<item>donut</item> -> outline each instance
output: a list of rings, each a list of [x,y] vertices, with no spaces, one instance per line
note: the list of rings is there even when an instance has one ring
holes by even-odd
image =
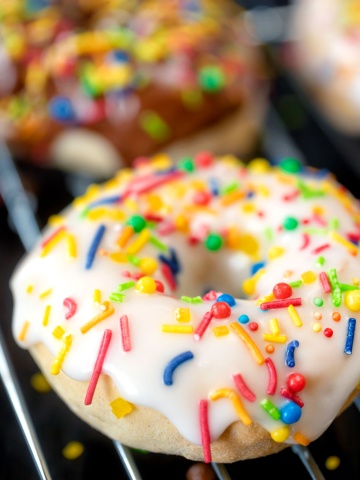
[[[100,179],[110,178],[120,166],[130,165],[135,158],[165,152],[174,158],[181,156],[184,147],[193,154],[206,148],[223,155],[231,150],[243,157],[256,147],[267,103],[268,77],[261,49],[254,44],[242,20],[242,10],[232,1],[185,1],[175,0],[160,2],[156,1],[82,2],[46,2],[29,13],[23,0],[3,4],[3,20],[0,30],[4,45],[0,53],[1,70],[8,73],[0,86],[0,130],[16,158],[31,159],[38,163],[47,162],[66,171],[75,171]]]
[[[360,340],[356,325],[360,305],[358,244],[360,237],[360,203],[328,171],[312,169],[289,157],[274,166],[262,158],[252,160],[247,166],[231,155],[218,157],[204,151],[175,163],[167,155],[138,159],[133,169],[121,169],[111,181],[93,185],[60,214],[51,217],[35,249],[22,260],[10,280],[14,299],[13,333],[17,344],[29,351],[53,387],[76,415],[109,437],[135,448],[183,456],[196,461],[230,462],[272,454],[294,444],[306,445],[318,438],[355,395],[360,378]]]
[[[359,57],[360,41],[360,4],[358,0],[321,0],[314,2],[310,0],[300,0],[295,2],[292,25],[293,35],[295,39],[293,47],[294,71],[320,112],[329,124],[337,130],[344,134],[353,136],[360,134],[360,63]]]

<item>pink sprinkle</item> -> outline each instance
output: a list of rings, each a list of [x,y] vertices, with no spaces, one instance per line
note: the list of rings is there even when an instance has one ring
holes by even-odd
[[[314,214],[313,217],[314,221],[315,221],[321,225],[322,226],[326,227],[327,225],[326,221],[320,216],[316,214]]]
[[[275,393],[277,384],[277,374],[275,366],[273,362],[270,358],[266,358],[265,361],[266,364],[269,372],[269,381],[268,385],[267,392],[269,395],[273,395]]]
[[[65,314],[65,319],[70,319],[75,313],[77,308],[77,304],[76,303],[73,299],[69,298],[65,298],[63,302],[63,304],[68,310]]]
[[[318,254],[323,251],[330,247],[330,244],[323,244],[316,248],[310,253],[314,254]]]
[[[292,401],[302,408],[304,405],[304,403],[302,399],[285,388],[281,388],[280,393],[282,396]]]
[[[201,321],[197,327],[195,331],[194,336],[195,341],[199,341],[205,332],[210,323],[213,316],[211,312],[209,311],[210,312],[206,312]]]
[[[303,303],[301,298],[289,298],[287,299],[281,299],[269,302],[264,302],[260,304],[260,308],[263,310],[273,309],[287,307],[291,305],[295,306],[299,306]]]
[[[131,350],[131,344],[129,327],[127,315],[123,315],[125,316],[120,317],[120,324],[122,343],[123,349],[126,353],[127,352]]]
[[[57,228],[52,234],[41,242],[41,248],[43,248],[51,241],[62,231],[66,229],[65,226],[60,226],[62,227]]]
[[[176,225],[175,227],[174,223],[168,221],[166,222],[162,222],[158,227],[156,231],[159,235],[167,235],[173,233],[176,229]]]
[[[248,387],[242,377],[241,374],[235,374],[234,376],[233,374],[233,379],[236,386],[239,391],[243,396],[245,398],[249,401],[254,402],[256,398],[256,396]]]
[[[300,191],[299,190],[295,190],[294,192],[284,195],[283,198],[284,201],[289,201],[295,199],[300,193]]]
[[[303,236],[303,243],[300,248],[300,250],[303,250],[309,245],[310,241],[310,236],[308,234],[304,233]]]
[[[200,424],[202,443],[204,455],[204,463],[210,463],[212,460],[210,444],[211,444],[210,438],[210,434],[208,420],[208,401],[202,399],[199,403],[199,414]]]
[[[129,186],[130,193],[138,195],[139,194],[145,193],[154,189],[157,187],[169,182],[176,180],[184,176],[184,172],[180,171],[174,171],[167,174],[161,175],[149,175],[145,177],[140,178]]]
[[[106,329],[103,336],[98,355],[95,364],[93,372],[87,390],[84,403],[88,405],[92,403],[93,396],[101,373],[104,361],[111,339],[112,335],[112,330]]]
[[[324,291],[326,293],[330,293],[332,290],[331,285],[328,279],[326,272],[321,272],[319,275],[320,280]]]
[[[174,291],[176,290],[176,282],[173,274],[170,267],[166,264],[164,262],[161,267],[161,271],[171,290]]]
[[[202,298],[202,300],[207,301],[215,301],[217,299],[218,293],[216,291],[212,290],[211,290],[205,294]]]

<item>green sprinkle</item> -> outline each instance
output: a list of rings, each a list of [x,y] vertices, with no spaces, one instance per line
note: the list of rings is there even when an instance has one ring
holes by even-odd
[[[290,157],[286,157],[288,158],[284,158],[280,163],[279,166],[281,170],[288,173],[293,174],[299,173],[302,169],[303,167],[301,163],[298,159]]]
[[[127,220],[126,225],[128,225],[132,227],[135,233],[138,233],[142,231],[145,227],[147,223],[143,216],[138,215],[134,215]]]
[[[325,235],[328,233],[328,229],[326,228],[320,228],[308,227],[310,228],[305,228],[303,229],[304,233],[314,234]]]
[[[153,139],[157,141],[165,141],[170,135],[170,128],[160,116],[156,113],[152,111],[145,111],[141,113],[139,120],[141,126],[146,133]]]
[[[125,282],[118,285],[117,284],[116,290],[117,292],[121,292],[134,286],[135,286],[135,282],[133,281],[128,281],[130,282]]]
[[[188,172],[192,172],[195,170],[195,166],[194,161],[192,157],[184,157],[180,159],[178,165],[180,170]]]
[[[266,229],[264,231],[264,235],[267,240],[272,241],[273,241],[274,235],[274,233],[271,227],[266,227]]]
[[[209,93],[214,93],[218,92],[224,88],[225,84],[225,76],[221,68],[215,66],[206,66],[201,69],[198,77],[199,83],[203,90]]]
[[[127,255],[127,258],[130,263],[135,266],[139,266],[141,262],[141,260],[140,258],[133,255]]]
[[[338,218],[334,218],[329,221],[329,228],[332,230],[338,230],[339,226],[340,223]]]
[[[181,296],[180,299],[185,302],[193,304],[196,304],[203,303],[203,301],[201,297],[199,296],[193,297],[185,296]]]
[[[296,288],[301,286],[303,284],[302,280],[296,280],[298,281],[289,282],[289,284],[292,288]]]
[[[333,305],[336,307],[340,307],[340,306],[342,302],[342,294],[340,284],[337,276],[336,269],[333,268],[328,270],[328,276],[332,289],[332,297]]]
[[[324,300],[318,297],[317,297],[315,298],[314,299],[314,304],[319,307],[323,306],[324,301],[322,301]]]
[[[274,419],[276,420],[280,420],[281,416],[280,410],[269,400],[266,398],[260,402],[260,404],[265,411]]]
[[[222,237],[218,234],[212,233],[214,234],[210,234],[205,241],[205,245],[207,249],[211,251],[215,251],[219,250],[222,246],[223,245],[223,241]]]
[[[203,98],[201,90],[185,90],[181,92],[182,100],[184,106],[190,110],[195,110],[202,106],[203,100]]]
[[[149,238],[149,242],[153,245],[160,250],[164,252],[167,252],[168,248],[161,240],[156,237],[155,237],[151,235]]]
[[[288,231],[295,230],[298,226],[299,223],[298,220],[292,217],[288,217],[284,219],[283,225],[284,229]]]
[[[316,261],[316,265],[321,266],[323,266],[325,263],[325,258],[323,256],[319,256],[317,260]]]
[[[221,189],[221,194],[228,194],[238,189],[239,187],[239,183],[235,181],[225,186]]]
[[[85,208],[84,208],[80,214],[80,218],[82,219],[86,218],[91,210],[91,208],[87,207]]]
[[[123,302],[125,298],[125,295],[120,293],[113,292],[109,295],[109,299],[115,302]]]
[[[346,291],[359,290],[359,287],[354,285],[340,283],[340,288],[342,292]]]
[[[326,193],[322,190],[317,190],[310,187],[300,180],[298,180],[297,185],[304,199],[310,199],[322,196],[326,195],[324,194]]]

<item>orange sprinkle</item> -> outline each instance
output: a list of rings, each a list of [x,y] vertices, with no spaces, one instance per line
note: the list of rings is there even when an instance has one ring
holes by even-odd
[[[313,315],[316,320],[321,320],[322,318],[322,314],[319,312],[314,312],[314,313]]]
[[[20,341],[24,341],[26,337],[28,329],[30,325],[30,323],[27,319],[24,323],[18,336],[18,340]]]
[[[341,320],[341,316],[339,312],[333,312],[332,315],[332,319],[337,322]]]
[[[233,321],[230,325],[230,329],[239,336],[239,337],[244,343],[247,346],[256,362],[260,365],[262,365],[265,361],[265,360],[258,347],[253,340],[248,334],[238,323],[234,322]]]
[[[117,240],[116,241],[117,245],[118,245],[122,248],[124,247],[134,233],[133,227],[129,225],[126,225],[121,232]]]
[[[241,190],[237,190],[228,194],[221,198],[221,205],[224,206],[228,206],[244,198],[245,194],[245,192]]]
[[[87,332],[96,325],[113,314],[115,310],[112,306],[108,301],[106,301],[102,304],[105,308],[105,310],[101,313],[97,315],[90,320],[80,328],[81,333],[85,334]]]
[[[294,438],[300,445],[304,446],[308,446],[310,444],[310,440],[307,439],[304,435],[299,432],[298,432],[294,434]]]
[[[271,344],[267,345],[266,345],[265,349],[267,353],[271,354],[274,353],[275,349],[275,347]]]
[[[244,408],[242,403],[239,397],[233,389],[227,388],[221,388],[210,393],[209,398],[214,401],[215,401],[221,398],[227,398],[231,401],[236,412],[241,421],[247,426],[251,424],[253,420],[249,416]]]

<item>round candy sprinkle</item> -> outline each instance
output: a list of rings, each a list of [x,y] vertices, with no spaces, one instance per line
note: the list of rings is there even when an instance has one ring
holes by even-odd
[[[360,290],[347,291],[344,298],[345,304],[350,310],[355,312],[360,311]]]
[[[291,297],[292,293],[292,287],[288,284],[284,282],[276,284],[273,288],[273,293],[275,298],[278,299],[285,299]]]
[[[195,167],[193,159],[190,157],[183,157],[183,158],[179,160],[179,169],[187,172],[193,172],[195,169]]]
[[[222,246],[223,244],[223,240],[221,236],[219,234],[213,233],[208,236],[205,242],[205,245],[207,249],[211,251],[215,251],[219,250]]]
[[[267,353],[271,354],[274,353],[275,349],[275,347],[271,344],[267,345],[266,345],[265,349]]]
[[[300,406],[293,402],[288,402],[280,409],[281,415],[281,420],[286,424],[292,424],[298,422],[301,417],[302,413],[302,411]]]
[[[286,441],[290,434],[290,430],[289,427],[285,426],[284,426],[272,432],[271,433],[271,438],[276,442],[282,443]]]
[[[249,323],[249,319],[248,315],[244,314],[243,314],[241,315],[240,315],[238,319],[240,323],[245,324]]]
[[[322,318],[322,314],[319,312],[314,312],[314,313],[313,315],[316,320],[321,320]]]
[[[69,98],[65,97],[58,96],[51,99],[49,104],[49,108],[51,116],[56,120],[63,122],[70,122],[76,120],[75,112],[72,104]]]
[[[229,317],[231,314],[231,309],[228,303],[224,302],[218,302],[214,303],[211,309],[211,312],[214,318],[220,319],[224,319]]]
[[[332,319],[337,322],[341,320],[341,316],[339,312],[333,312],[332,315]]]
[[[326,328],[324,331],[324,335],[329,338],[331,338],[333,334],[333,330],[330,328]]]
[[[157,280],[155,280],[156,287],[156,291],[161,292],[159,293],[163,293],[165,289],[164,286],[164,285],[161,281]]]
[[[251,322],[249,325],[250,330],[253,331],[257,331],[258,329],[258,323],[256,322]]]
[[[282,171],[295,174],[300,172],[302,170],[302,166],[301,162],[297,159],[290,157],[286,158],[285,158],[280,162],[279,166]]]
[[[201,86],[205,91],[213,93],[220,91],[224,87],[225,83],[225,77],[223,71],[219,67],[214,65],[215,66],[206,66],[201,69],[199,73],[199,82]]]
[[[157,267],[157,261],[153,258],[149,257],[145,257],[141,259],[139,263],[139,267],[144,274],[146,275],[150,275],[156,271]]]
[[[204,191],[200,191],[196,192],[193,198],[193,202],[197,205],[207,205],[210,201],[212,196],[210,192]]]
[[[146,276],[145,276],[141,278],[140,278],[136,284],[136,290],[137,290],[143,293],[147,293],[151,294],[155,292],[157,287],[155,280],[150,277]]]
[[[284,220],[283,225],[284,229],[288,231],[290,231],[295,230],[298,226],[299,223],[298,220],[293,217],[286,217]]]
[[[138,215],[132,215],[134,216],[130,217],[126,223],[126,224],[131,226],[136,234],[140,232],[144,229],[146,225],[146,221],[142,216]]]
[[[319,307],[323,306],[324,301],[322,301],[324,300],[318,297],[317,297],[315,298],[314,299],[314,304]]]
[[[199,152],[195,157],[195,162],[198,168],[199,167],[208,167],[213,163],[214,157],[211,153],[207,152],[203,151],[205,152]]]
[[[217,298],[217,302],[225,302],[231,307],[236,305],[236,302],[233,296],[225,293],[226,294],[222,294]]]
[[[330,471],[335,470],[340,466],[340,461],[339,457],[335,456],[330,456],[326,459],[325,463],[325,467]]]
[[[320,323],[316,322],[317,323],[314,323],[312,327],[314,332],[318,333],[319,332],[322,330],[322,327]]]
[[[302,375],[298,373],[293,373],[288,376],[287,381],[287,385],[290,391],[294,393],[300,392],[305,386],[306,384],[305,377]]]

